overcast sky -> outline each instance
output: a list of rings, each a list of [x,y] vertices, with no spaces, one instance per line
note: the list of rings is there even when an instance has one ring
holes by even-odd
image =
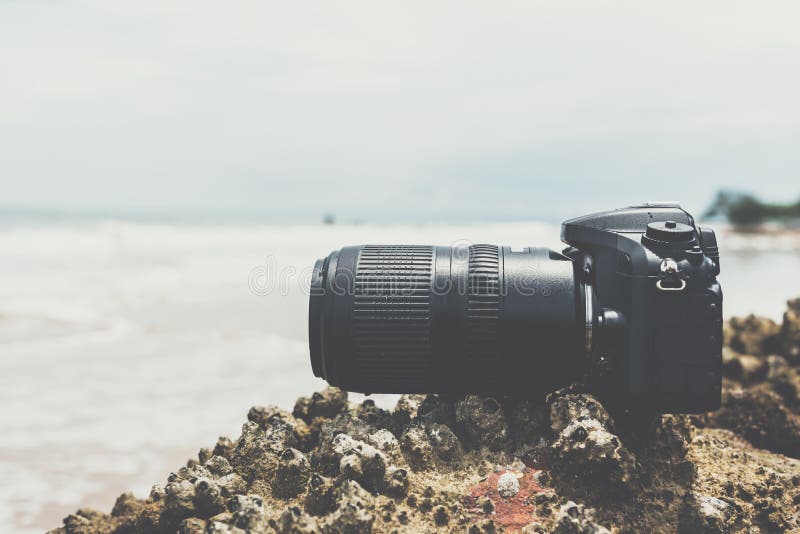
[[[340,2],[68,1],[0,0],[0,207],[15,208],[162,213],[248,213],[312,218],[327,210],[347,218],[431,218],[440,210],[449,216],[472,214],[469,218],[558,217],[655,198],[680,199],[691,209],[702,210],[719,187],[752,190],[774,201],[800,198],[800,2],[567,2],[377,2]]]

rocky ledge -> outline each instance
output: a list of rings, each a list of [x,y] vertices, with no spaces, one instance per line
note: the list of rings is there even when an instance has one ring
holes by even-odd
[[[722,410],[694,417],[668,415],[644,418],[609,413],[600,402],[576,385],[538,400],[497,399],[474,396],[453,399],[436,396],[402,396],[393,410],[381,409],[369,400],[357,405],[349,403],[345,392],[330,388],[298,400],[292,413],[272,406],[251,408],[238,439],[221,438],[154,488],[146,499],[120,495],[110,514],[83,509],[65,518],[57,533],[118,533],[141,532],[220,533],[266,532],[273,533],[449,532],[489,533],[498,532],[602,533],[607,532],[800,532],[800,301],[790,301],[782,324],[752,316],[727,323]]]

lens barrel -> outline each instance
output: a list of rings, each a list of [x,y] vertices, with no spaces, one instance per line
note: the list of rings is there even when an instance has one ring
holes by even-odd
[[[312,276],[309,315],[309,344],[314,374],[343,389],[367,393],[421,393],[507,395],[534,394],[560,387],[580,378],[585,371],[586,288],[577,282],[572,260],[547,248],[527,248],[517,251],[494,245],[477,245],[458,247],[404,245],[363,245],[343,248],[316,262]]]

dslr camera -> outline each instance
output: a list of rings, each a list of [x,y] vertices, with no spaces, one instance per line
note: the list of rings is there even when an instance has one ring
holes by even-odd
[[[535,397],[578,382],[613,408],[634,413],[695,413],[718,409],[721,400],[722,294],[719,282],[720,259],[714,230],[696,226],[694,218],[676,203],[649,203],[570,219],[562,224],[561,239],[568,246],[560,252],[540,247],[516,248],[485,244],[458,247],[415,245],[361,245],[344,247],[317,261],[312,274],[309,314],[310,357],[314,374],[345,390],[367,393],[436,393],[444,395],[478,394],[499,397]]]

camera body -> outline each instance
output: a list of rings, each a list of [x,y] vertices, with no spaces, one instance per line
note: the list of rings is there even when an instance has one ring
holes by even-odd
[[[571,219],[563,223],[561,237],[570,247],[563,252],[576,263],[576,276],[593,288],[589,315],[593,319],[587,381],[591,389],[607,403],[632,411],[655,412],[702,412],[719,408],[721,396],[722,338],[722,291],[717,279],[720,269],[719,251],[713,230],[696,226],[693,217],[674,203],[650,203]]]
[[[652,203],[579,217],[563,223],[561,239],[570,246],[561,252],[531,246],[520,250],[494,245],[459,247],[415,245],[360,245],[344,247],[317,261],[312,275],[309,311],[309,343],[313,373],[342,389],[367,393],[434,393],[453,395],[472,393],[495,396],[535,397],[579,381],[615,409],[644,413],[698,413],[719,408],[721,395],[722,293],[716,278],[721,267],[714,231],[696,226],[693,217],[674,203]]]

